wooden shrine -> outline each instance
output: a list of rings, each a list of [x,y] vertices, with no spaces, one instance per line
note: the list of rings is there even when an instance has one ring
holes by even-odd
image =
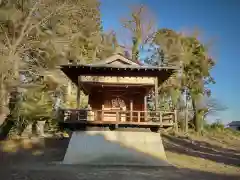
[[[157,131],[161,127],[166,127],[173,126],[176,121],[176,117],[175,112],[163,112],[158,110],[158,87],[174,73],[178,69],[174,67],[159,67],[147,66],[136,63],[118,54],[116,54],[106,59],[90,64],[69,64],[61,66],[61,70],[67,75],[69,79],[76,84],[78,88],[77,99],[77,105],[76,109],[62,109],[60,121],[66,125],[74,125],[74,127],[99,126],[107,126],[112,130],[118,127],[132,127],[149,128],[153,131]],[[148,111],[147,102],[147,98],[151,92],[155,92],[155,111]],[[80,91],[84,92],[84,94],[88,95],[88,107],[84,108],[79,108],[80,96]]]

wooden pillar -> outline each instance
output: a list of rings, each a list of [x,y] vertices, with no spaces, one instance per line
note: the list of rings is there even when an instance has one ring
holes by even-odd
[[[130,122],[134,121],[133,120],[133,100],[130,100]]]
[[[148,114],[147,109],[147,95],[145,95],[144,98],[144,120],[146,123]]]
[[[77,109],[81,108],[80,107],[80,103],[81,93],[79,85],[77,88],[77,100],[76,98],[77,104],[76,102],[77,106]]]
[[[104,119],[104,104],[102,104],[101,119],[102,122]]]
[[[80,84],[81,77],[78,77],[78,82],[77,93],[77,97],[76,101],[77,107],[76,106],[77,109],[80,108],[81,92],[80,89],[81,91]]]
[[[177,120],[178,115],[177,117],[178,113],[177,110],[174,110],[174,123],[175,131],[178,132],[178,118]]]
[[[155,93],[155,111],[159,110],[158,109],[158,79],[156,76],[155,81],[155,91],[154,89]]]

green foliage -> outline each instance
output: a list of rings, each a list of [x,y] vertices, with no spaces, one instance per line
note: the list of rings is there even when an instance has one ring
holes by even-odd
[[[223,123],[219,120],[216,121],[216,122],[209,124],[205,124],[205,129],[209,131],[213,130],[222,131],[226,128],[225,127]]]
[[[53,102],[49,93],[49,92],[44,91],[44,89],[40,87],[36,87],[38,88],[29,89],[24,93],[23,94],[23,99],[20,105],[20,116],[21,116],[25,119],[30,120],[28,121],[45,120],[52,118],[53,114]]]
[[[221,123],[217,122],[212,124],[211,123],[210,128],[215,129],[219,129],[223,130],[224,129],[224,125]]]
[[[197,132],[201,131],[203,124],[203,119],[208,112],[214,108],[206,106],[209,104],[203,105],[205,95],[209,96],[211,92],[207,89],[207,85],[216,83],[210,73],[215,64],[212,58],[209,57],[208,52],[208,47],[207,47],[197,39],[194,35],[188,36],[176,32],[170,29],[161,29],[157,31],[157,32],[153,41],[156,46],[157,44],[157,50],[154,56],[159,58],[161,62],[156,64],[163,65],[176,65],[180,67],[180,71],[171,79],[165,82],[161,88],[161,91],[168,92],[168,93],[172,100],[172,103],[176,106],[183,97],[186,96],[188,100],[185,102],[192,101],[192,106],[194,110],[194,125]],[[161,58],[164,54],[165,59],[163,63]]]
[[[218,134],[220,133],[223,137],[226,136],[224,137],[229,137],[231,139],[235,138],[233,137],[239,138],[240,136],[240,132],[236,130],[230,128],[226,128],[223,123],[219,120],[216,120],[216,121],[210,124],[205,124],[205,132],[210,133],[211,133],[212,137],[214,134]]]

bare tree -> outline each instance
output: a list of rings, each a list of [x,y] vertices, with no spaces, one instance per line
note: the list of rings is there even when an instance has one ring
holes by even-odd
[[[132,56],[133,61],[134,60],[138,60],[139,56],[140,49],[143,49],[143,46],[151,41],[153,37],[156,30],[156,24],[155,19],[153,15],[149,9],[146,6],[140,5],[131,9],[131,13],[130,17],[126,18],[125,18],[121,21],[124,28],[127,29],[130,36],[131,41],[130,44]]]
[[[208,97],[206,97],[204,101],[205,101],[205,107],[207,107],[204,114],[204,118],[205,118],[210,115],[214,115],[219,112],[226,111],[228,109],[227,106],[223,105],[220,101],[214,98]]]
[[[26,57],[26,53],[33,49],[34,44],[39,40],[40,34],[39,30],[43,28],[47,23],[49,19],[56,15],[65,11],[67,7],[65,3],[61,4],[56,8],[42,14],[40,13],[46,6],[46,0],[38,0],[34,1],[28,1],[28,9],[25,11],[20,9],[17,5],[18,1],[9,2],[4,5],[0,10],[1,21],[0,44],[1,49],[0,60],[0,110],[1,124],[6,117],[8,100],[9,94],[9,88],[18,86],[20,81],[20,73],[23,66],[25,66],[24,60],[27,56]]]

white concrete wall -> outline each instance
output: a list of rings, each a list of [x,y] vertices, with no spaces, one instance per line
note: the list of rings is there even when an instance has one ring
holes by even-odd
[[[136,165],[159,166],[166,166],[170,165],[166,161],[166,157],[160,134],[151,132],[138,132],[116,131],[87,131],[83,132],[75,132],[73,133],[66,153],[62,164],[84,164],[107,165]]]

